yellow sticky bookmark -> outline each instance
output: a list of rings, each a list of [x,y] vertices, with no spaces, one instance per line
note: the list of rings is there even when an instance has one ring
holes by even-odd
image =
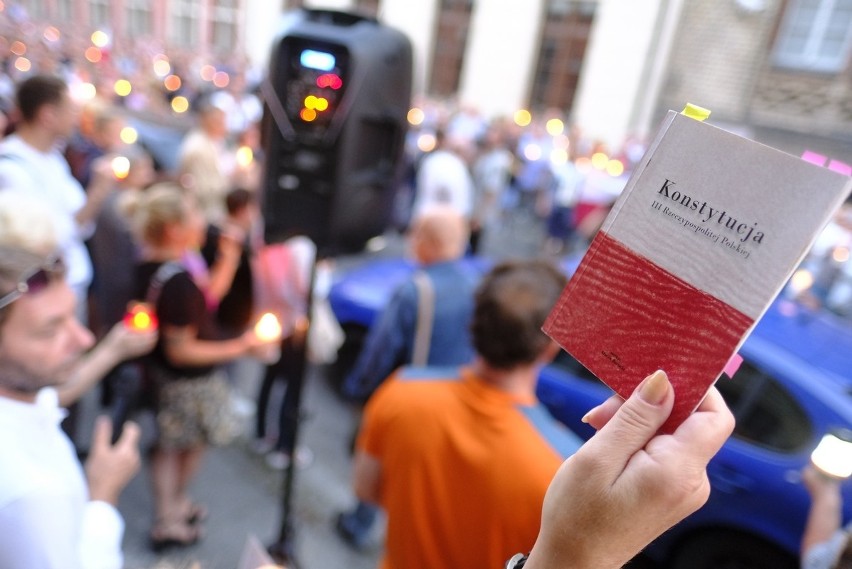
[[[681,113],[682,114],[689,117],[699,121],[703,121],[711,115],[711,111],[702,107],[689,103],[687,103]]]

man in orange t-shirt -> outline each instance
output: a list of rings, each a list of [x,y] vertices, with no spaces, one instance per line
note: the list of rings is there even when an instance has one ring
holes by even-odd
[[[355,491],[360,499],[382,505],[388,514],[386,554],[381,566],[388,569],[430,569],[435,567],[498,568],[514,553],[531,550],[539,529],[542,504],[547,487],[562,462],[580,446],[581,440],[553,419],[536,400],[534,391],[539,369],[556,355],[559,347],[539,330],[565,283],[564,276],[544,261],[530,261],[501,264],[488,274],[477,289],[472,327],[473,342],[477,355],[470,366],[462,368],[404,368],[382,385],[367,404],[355,459]]]

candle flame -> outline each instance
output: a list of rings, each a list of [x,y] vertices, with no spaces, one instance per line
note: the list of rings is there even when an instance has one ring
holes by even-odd
[[[273,314],[268,312],[263,314],[254,327],[255,335],[261,340],[265,342],[269,342],[281,337],[282,328],[278,318]]]
[[[111,164],[114,174],[117,179],[124,179],[128,176],[130,168],[130,163],[128,158],[124,156],[117,156],[112,159]]]
[[[124,325],[132,331],[143,332],[153,330],[157,328],[157,319],[145,303],[136,303],[131,306],[123,319]]]

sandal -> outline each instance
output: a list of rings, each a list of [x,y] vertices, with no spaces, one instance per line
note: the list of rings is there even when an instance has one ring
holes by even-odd
[[[168,522],[162,521],[158,521],[152,529],[149,536],[151,549],[156,553],[172,547],[186,547],[196,544],[201,538],[201,531],[200,527],[181,521]]]

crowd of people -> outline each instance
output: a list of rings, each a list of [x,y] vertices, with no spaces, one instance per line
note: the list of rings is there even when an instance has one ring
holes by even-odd
[[[560,111],[542,112],[528,123],[505,117],[487,119],[473,107],[434,100],[417,101],[418,117],[410,129],[406,155],[410,168],[409,184],[400,192],[397,225],[405,227],[408,220],[435,204],[449,205],[468,220],[470,231],[470,253],[479,253],[490,236],[518,220],[525,230],[543,234],[542,253],[557,255],[580,249],[588,243],[626,183],[626,175],[641,157],[644,145],[636,139],[612,155],[603,143],[589,140],[578,127],[567,126]]]
[[[3,502],[4,526],[17,520],[5,507],[16,501],[33,513],[33,493],[58,493],[71,499],[56,522],[64,536],[49,555],[35,533],[18,532],[25,545],[3,549],[3,566],[42,566],[44,556],[57,566],[75,566],[80,539],[85,543],[81,566],[120,566],[121,520],[114,508],[118,493],[139,466],[137,427],[126,426],[114,447],[106,425],[97,425],[94,442],[80,440],[76,400],[101,382],[101,403],[130,412],[148,407],[157,419],[157,437],[148,459],[154,494],[150,542],[153,549],[194,543],[202,534],[206,509],[187,494],[207,444],[226,444],[237,434],[225,364],[250,354],[272,362],[282,338],[262,339],[251,327],[256,316],[249,262],[257,236],[259,164],[236,155],[236,141],[250,139],[260,117],[260,103],[245,84],[246,63],[238,60],[206,62],[196,53],[171,50],[140,37],[131,43],[108,37],[101,41],[71,26],[63,30],[31,19],[16,4],[0,11],[0,108],[5,136],[0,143],[0,193],[3,243],[39,255],[48,255],[58,263],[47,274],[61,274],[73,295],[74,335],[65,341],[65,365],[71,365],[79,352],[87,353],[60,388],[39,407],[69,407],[63,426],[77,455],[89,455],[86,472],[92,502],[112,504],[92,509],[100,516],[78,530],[84,487],[61,440],[53,437],[48,448],[58,456],[34,457],[31,468],[56,462],[73,483],[71,494],[60,480],[16,488],[16,475],[31,476],[29,461],[12,476]],[[174,170],[164,169],[128,127],[128,119],[141,112],[147,120],[178,119],[186,130]],[[136,330],[124,322],[132,303],[148,304],[155,325]],[[203,80],[199,67],[212,62],[228,81]],[[181,96],[189,102],[187,114],[169,104]],[[117,88],[121,79],[129,81],[127,91]]]
[[[0,559],[5,567],[121,567],[122,521],[115,508],[118,493],[138,467],[138,426],[126,424],[116,444],[110,444],[111,426],[107,420],[99,423],[84,474],[66,437],[60,432],[57,390],[83,373],[93,356],[84,354],[94,339],[75,317],[75,296],[67,283],[61,265],[23,247],[3,245],[0,249],[0,327],[0,398],[2,429],[0,452],[13,468],[3,468],[0,489]],[[598,434],[558,469],[543,500],[541,527],[534,544],[523,543],[530,553],[513,556],[510,567],[567,567],[618,568],[650,540],[703,503],[709,492],[705,466],[730,433],[734,420],[716,391],[712,391],[701,407],[674,435],[660,436],[654,434],[671,411],[673,395],[665,374],[656,372],[626,402],[615,398],[590,412],[588,421],[600,429]],[[183,515],[202,516],[198,511]]]
[[[97,63],[85,57],[80,38],[51,39],[45,29],[4,11],[0,27],[15,26],[16,36],[0,43],[5,68],[0,87],[10,125],[0,145],[0,458],[11,467],[0,471],[0,567],[120,567],[123,523],[116,506],[120,492],[144,462],[154,484],[149,542],[154,550],[191,545],[202,538],[207,509],[190,495],[208,446],[230,444],[239,433],[230,401],[235,361],[249,356],[265,362],[254,445],[292,462],[298,450],[287,445],[288,399],[282,403],[276,436],[269,437],[265,415],[272,384],[293,374],[305,342],[307,279],[303,244],[270,247],[260,240],[259,162],[241,159],[234,144],[256,139],[260,108],[237,71],[228,88],[209,89],[199,80],[172,92],[153,84],[150,66],[161,47],[102,49]],[[590,237],[617,193],[621,172],[603,173],[590,160],[604,150],[575,131],[554,136],[539,122],[524,130],[508,120],[487,121],[467,106],[453,111],[423,103],[425,118],[410,131],[408,193],[402,192],[397,224],[406,231],[420,270],[399,288],[369,334],[364,351],[344,384],[345,394],[366,406],[353,446],[353,490],[360,503],[337,519],[338,530],[351,544],[362,545],[380,507],[389,516],[383,567],[498,567],[515,554],[510,567],[617,569],[663,531],[699,507],[710,493],[705,467],[733,429],[733,418],[715,389],[673,435],[656,434],[672,408],[673,393],[664,371],[650,375],[627,401],[613,397],[584,418],[599,432],[585,444],[547,415],[533,394],[537,372],[559,349],[539,329],[566,281],[558,270],[544,260],[500,263],[481,281],[461,269],[460,256],[475,251],[508,213],[523,208],[547,227],[546,251],[561,252]],[[193,104],[175,172],[158,169],[148,150],[121,137],[129,112],[171,113],[175,92],[187,95]],[[140,457],[138,425],[98,420],[90,445],[76,437],[74,402],[101,383],[105,403],[154,412],[157,437],[145,460]],[[253,326],[264,308],[277,314],[280,330],[269,336]],[[111,84],[118,71],[133,78],[133,95],[117,95]],[[129,307],[150,309],[148,326],[127,325]],[[27,42],[30,67],[23,71],[10,39]],[[185,54],[168,58],[172,70],[196,66]],[[94,97],[75,100],[82,83],[94,85]],[[625,166],[638,159],[635,144],[621,153]]]
[[[85,100],[95,96],[121,106],[129,112],[140,112],[173,121],[175,116],[171,103],[178,96],[191,103],[206,93],[216,92],[220,104],[228,110],[228,129],[233,135],[245,130],[260,111],[259,103],[252,93],[260,78],[260,70],[252,66],[243,53],[237,50],[218,55],[199,53],[196,49],[164,44],[152,36],[140,35],[132,37],[112,36],[107,29],[95,30],[80,26],[57,26],[50,22],[35,19],[21,4],[7,2],[0,11],[0,60],[3,72],[0,76],[0,110],[8,114],[14,108],[14,84],[35,72],[56,74],[65,79],[75,100]],[[116,89],[116,81],[128,81],[122,88]]]

